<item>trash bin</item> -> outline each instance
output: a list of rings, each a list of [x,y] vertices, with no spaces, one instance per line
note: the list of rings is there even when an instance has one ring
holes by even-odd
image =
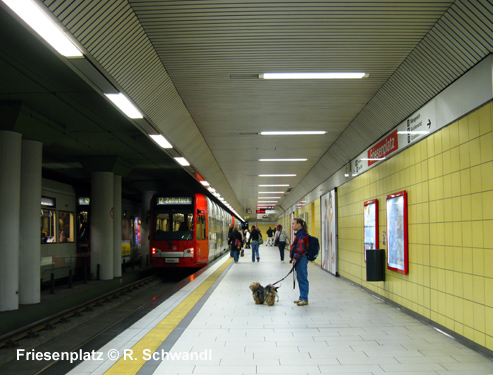
[[[385,281],[385,250],[381,249],[373,249],[369,250],[366,250],[366,261],[367,259],[366,265],[367,277],[366,281]]]

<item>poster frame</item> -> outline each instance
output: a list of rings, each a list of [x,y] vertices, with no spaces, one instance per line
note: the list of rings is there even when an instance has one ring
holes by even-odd
[[[363,237],[364,241],[364,260],[366,264],[366,250],[375,249],[379,249],[379,228],[378,199],[375,199],[364,202],[364,217],[363,221],[364,231]],[[365,220],[366,216],[366,208],[371,205],[375,205],[375,209],[374,210],[375,216],[373,221],[375,224],[375,229],[374,227],[375,232],[374,234],[375,242],[373,247],[367,249],[367,243],[368,243],[366,238],[367,230],[366,231],[367,226]]]
[[[387,269],[404,274],[408,274],[408,219],[407,196],[406,191],[402,191],[388,195],[387,196],[386,204],[387,228]],[[402,216],[397,223],[389,220],[390,206],[396,202],[402,206]],[[390,259],[393,255],[398,255],[393,259],[402,259],[404,264],[400,267],[397,267],[395,263],[391,263]],[[395,226],[401,224],[403,232],[399,233]],[[396,241],[401,241],[402,245],[401,248]],[[393,235],[397,232],[398,236]]]

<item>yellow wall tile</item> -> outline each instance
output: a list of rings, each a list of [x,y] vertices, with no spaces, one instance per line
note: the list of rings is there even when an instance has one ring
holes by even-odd
[[[480,134],[482,135],[484,134],[492,131],[492,118],[491,114],[492,110],[492,105],[493,104],[489,103],[488,104],[484,106],[478,110],[480,129]]]
[[[449,126],[450,142],[450,146],[451,148],[456,147],[460,144],[459,139],[459,124],[457,120],[456,122],[455,122]]]
[[[470,162],[471,167],[472,166],[479,165],[481,162],[481,154],[480,141],[479,137],[474,139],[469,142]]]
[[[461,198],[461,204],[462,211],[461,213],[463,222],[464,221],[468,221],[472,220],[472,214],[471,209],[472,211],[471,195],[463,195]]]
[[[475,302],[474,307],[474,326],[475,330],[482,332],[484,332],[485,328],[485,306]]]
[[[481,163],[483,163],[488,162],[493,160],[493,138],[492,140],[493,132],[488,132],[490,133],[485,134],[480,137],[481,159]]]
[[[472,194],[471,197],[471,220],[482,220],[483,218],[483,197],[482,193],[478,193],[476,194]]]
[[[462,230],[461,223],[459,222],[453,222],[453,236],[454,246],[461,246],[463,245],[462,236]]]
[[[469,119],[467,116],[462,118],[458,121],[459,125],[459,143],[461,144],[465,143],[469,141]]]
[[[462,273],[458,272],[455,272],[453,273],[454,277],[454,292],[453,292],[456,297],[458,297],[462,298],[463,296],[463,277]]]
[[[473,302],[468,300],[464,300],[464,322],[465,326],[469,327],[473,327],[474,325],[474,304]],[[464,290],[464,294],[467,295],[466,290],[465,288]],[[471,289],[471,294],[469,295],[472,295],[472,291]]]
[[[493,279],[493,249],[489,248],[491,249],[484,249],[484,258],[485,264],[484,273],[485,277],[492,279]],[[490,289],[491,293],[493,293],[493,289]]]
[[[483,230],[484,242],[483,244],[485,249],[493,249],[493,220],[483,221]],[[492,273],[493,271],[493,267],[491,267],[492,269]],[[493,272],[492,274],[491,278],[492,276],[493,278]],[[489,264],[493,264],[493,263],[489,263]]]
[[[471,194],[471,171],[468,167],[468,169],[464,169],[460,171],[461,191],[461,195]]]
[[[487,278],[487,277],[483,280],[485,280],[485,304],[486,306],[493,307],[493,279],[491,278]],[[491,331],[488,332],[493,332],[493,330]]]
[[[464,273],[471,274],[472,274],[473,266],[473,249],[471,248],[463,248],[463,266],[462,268]]]
[[[493,162],[486,162],[488,163],[481,164],[482,186],[483,191],[492,190],[493,190]]]
[[[471,166],[470,155],[470,143],[468,142],[469,143],[464,143],[459,146],[460,165],[460,169],[462,170]]]
[[[452,172],[456,172],[460,170],[461,165],[460,162],[460,148],[458,147],[454,147],[456,148],[451,148],[450,153],[450,167]]]
[[[461,298],[454,297],[454,316],[456,321],[462,323],[464,322],[464,300]]]
[[[473,248],[473,274],[479,276],[483,277],[484,275],[484,271],[485,265],[484,260],[484,249],[480,248]]]
[[[444,127],[440,132],[442,136],[442,149],[444,152],[450,149],[451,145],[450,134],[450,127]]]
[[[451,177],[452,191],[452,195],[453,197],[457,197],[461,195],[461,182],[460,178],[461,178],[460,172],[454,172],[456,173],[452,173]]]
[[[469,134],[469,139],[473,139],[479,137],[480,132],[479,117],[478,111],[475,111],[468,115],[469,124],[468,128]]]

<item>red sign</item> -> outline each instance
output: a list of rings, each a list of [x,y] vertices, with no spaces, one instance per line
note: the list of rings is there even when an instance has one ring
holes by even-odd
[[[397,129],[395,131],[383,139],[378,143],[374,146],[368,150],[368,159],[381,159],[397,150],[398,150],[398,140]],[[370,166],[379,160],[368,160],[368,166]]]
[[[256,213],[259,214],[265,214],[265,210],[256,210]]]

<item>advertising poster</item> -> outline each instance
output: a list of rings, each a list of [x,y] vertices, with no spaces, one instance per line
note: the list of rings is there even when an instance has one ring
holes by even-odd
[[[373,250],[378,249],[379,244],[378,241],[378,200],[372,200],[370,201],[364,202],[364,243],[365,263],[366,261],[366,250]]]
[[[321,247],[321,264],[322,268],[335,275],[337,274],[337,210],[336,212],[337,204],[336,199],[337,195],[335,189],[321,197],[321,209],[322,227],[321,234],[322,232]]]
[[[405,191],[387,196],[387,219],[388,241],[388,269],[401,273],[406,274],[408,273],[408,255],[407,242],[408,238],[407,231],[407,196]]]

